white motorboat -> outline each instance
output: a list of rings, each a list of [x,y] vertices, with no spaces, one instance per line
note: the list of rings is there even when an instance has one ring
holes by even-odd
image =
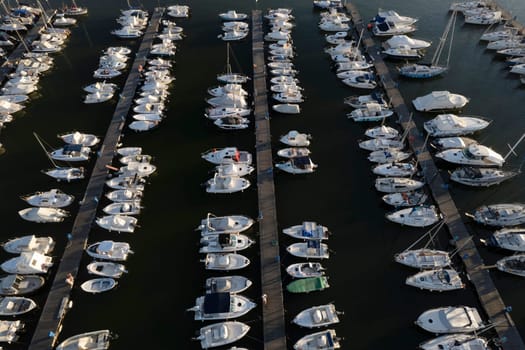
[[[239,21],[246,20],[249,16],[245,13],[240,13],[235,10],[228,10],[228,11],[220,13],[219,14],[220,19],[227,21]]]
[[[471,217],[477,222],[485,225],[496,226],[516,226],[525,223],[525,205],[521,203],[501,203],[499,204],[483,205],[477,208],[474,212],[474,214],[466,214]]]
[[[240,177],[248,175],[252,173],[255,169],[254,167],[246,164],[240,164],[230,163],[228,164],[224,164],[215,166],[214,171],[219,176],[236,176]]]
[[[274,104],[272,107],[273,110],[279,113],[288,114],[299,114],[301,111],[300,105],[296,103],[282,103],[278,104]]]
[[[406,35],[395,35],[390,38],[384,42],[383,46],[388,47],[400,47],[405,46],[409,47],[413,49],[424,49],[430,47],[432,43],[429,41],[418,39],[412,38]]]
[[[213,178],[209,179],[206,183],[202,184],[206,187],[206,192],[211,193],[233,193],[241,191],[241,192],[250,187],[251,184],[250,181],[242,177],[234,175],[220,175],[216,173]]]
[[[475,307],[463,306],[446,306],[427,310],[420,315],[415,322],[418,326],[425,330],[435,334],[452,333],[468,333],[476,331],[486,326],[480,316],[477,309]]]
[[[162,115],[165,105],[162,101],[158,103],[149,103],[139,104],[133,107],[133,111],[136,113],[143,114],[157,114]]]
[[[234,253],[207,253],[205,259],[201,260],[201,262],[204,262],[206,270],[216,270],[225,271],[236,270],[241,269],[246,267],[250,264],[250,260],[244,256],[240,254]]]
[[[116,278],[120,278],[123,274],[127,272],[125,265],[119,263],[108,261],[97,261],[95,260],[86,266],[88,273],[104,277]]]
[[[240,130],[245,129],[249,127],[249,119],[243,117],[237,116],[227,116],[215,119],[214,124],[215,125],[221,129],[226,130]]]
[[[412,48],[406,44],[401,46],[394,47],[390,47],[382,51],[388,58],[402,60],[418,60],[422,58],[423,54],[417,49]]]
[[[310,141],[313,137],[309,134],[305,133],[300,133],[300,132],[296,130],[292,130],[285,134],[280,136],[279,140],[283,143],[290,146],[299,147],[306,147],[310,145]]]
[[[222,26],[222,30],[225,31],[235,31],[233,30],[241,31],[245,31],[249,30],[249,25],[247,22],[239,21],[233,20],[235,21],[231,21],[223,22]]]
[[[417,191],[401,192],[389,193],[382,196],[382,199],[385,203],[395,207],[410,207],[424,204],[428,198],[428,195],[422,191],[415,190]]]
[[[328,259],[330,254],[327,244],[323,243],[319,240],[307,240],[306,242],[302,242],[294,243],[286,247],[287,252],[295,256],[309,259],[313,258],[318,259]]]
[[[243,316],[256,307],[256,303],[242,295],[236,294],[232,294],[228,292],[216,292],[212,293],[208,293],[202,296],[196,298],[195,305],[187,310],[194,312],[194,320],[198,320],[202,321],[209,320],[214,320],[231,319]]]
[[[324,31],[331,32],[335,32],[346,31],[350,30],[350,26],[348,23],[344,22],[339,19],[327,19],[323,20],[323,18],[318,25],[319,28]]]
[[[399,137],[399,131],[395,128],[384,125],[380,125],[380,126],[368,128],[365,132],[365,136],[372,138],[377,138],[398,139]]]
[[[25,327],[25,323],[20,320],[0,320],[0,342],[9,344],[18,342],[20,337],[19,333],[23,332]]]
[[[301,311],[292,319],[292,323],[296,324],[299,326],[309,328],[316,328],[323,327],[338,323],[340,322],[339,315],[343,313],[337,311],[335,305],[332,303],[310,307]]]
[[[252,218],[242,215],[235,215],[217,216],[211,213],[208,213],[206,218],[201,220],[200,225],[194,230],[200,230],[202,235],[210,234],[233,233],[242,232],[250,228],[255,222]]]
[[[55,240],[50,236],[23,235],[25,236],[22,236],[10,239],[3,243],[2,242],[2,246],[6,252],[14,254],[19,254],[23,252],[32,252],[34,251],[43,254],[51,253],[55,246]]]
[[[156,125],[162,121],[164,117],[161,113],[136,113],[138,114],[133,114],[132,117],[137,123],[141,122]],[[136,130],[139,128],[133,128],[131,126],[129,127],[133,129]],[[147,128],[150,129],[152,128]]]
[[[437,337],[434,338],[419,344],[419,348],[425,350],[441,350],[445,349],[464,350],[474,349],[483,350],[491,350],[486,339],[471,334],[457,333],[453,334],[448,334]]]
[[[367,102],[364,107],[354,109],[353,111],[347,114],[348,118],[358,122],[365,121],[363,122],[377,121],[381,121],[385,118],[392,116],[394,112],[393,110],[380,104],[376,102]]]
[[[242,84],[236,83],[228,83],[226,84],[225,84],[209,88],[207,91],[211,96],[217,97],[222,96],[228,94],[237,94],[243,96],[247,96],[248,92],[244,89]]]
[[[433,91],[426,95],[415,98],[412,102],[416,110],[423,112],[443,111],[452,110],[458,110],[462,108],[469,102],[469,98],[466,97],[460,94],[452,93],[448,91]]]
[[[313,240],[325,240],[329,238],[330,232],[327,227],[319,224],[313,221],[305,221],[299,225],[294,225],[283,229],[283,233],[290,236],[298,239]]]
[[[367,71],[373,68],[373,63],[371,63],[361,58],[357,58],[355,59],[351,59],[347,61],[336,60],[336,63],[334,64],[335,70],[336,68],[336,73],[341,73],[345,71],[349,71],[360,70]]]
[[[496,263],[496,266],[498,270],[519,276],[525,277],[525,254],[521,253],[520,254],[516,254],[499,259]]]
[[[138,38],[144,35],[143,31],[137,28],[135,28],[129,25],[126,25],[122,27],[111,31],[110,30],[110,34],[114,35],[120,37],[118,38],[133,39]]]
[[[389,150],[402,150],[405,146],[405,142],[401,140],[394,139],[378,138],[374,138],[361,141],[358,144],[360,148],[370,151]]]
[[[234,147],[226,147],[217,149],[216,148],[203,152],[200,157],[214,164],[224,164],[233,163],[248,164],[248,165],[252,163],[252,154],[246,151],[241,151]]]
[[[138,146],[131,146],[127,147],[120,147],[116,150],[118,155],[123,156],[134,155],[138,155],[142,153],[142,147]]]
[[[135,176],[140,177],[148,177],[156,171],[157,167],[149,162],[141,161],[132,161],[123,166],[121,166],[116,174],[118,176],[131,177]]]
[[[405,177],[381,177],[375,179],[375,187],[377,191],[388,193],[413,191],[421,188],[426,184],[422,181],[421,181]]]
[[[430,145],[438,150],[452,149],[453,148],[458,149],[462,149],[469,146],[471,144],[475,144],[479,142],[474,139],[462,136],[451,136],[449,137],[442,137],[436,138],[430,141]]]
[[[70,6],[65,6],[63,9],[63,11],[64,15],[69,16],[75,16],[86,15],[88,12],[88,8],[86,7],[77,6],[73,1],[73,4]]]
[[[247,37],[250,31],[232,30],[231,31],[227,31],[220,34],[216,36],[224,41],[236,41],[241,40]]]
[[[140,214],[142,207],[140,204],[140,199],[135,201],[125,202],[119,202],[111,203],[107,205],[103,208],[103,212],[109,215],[136,215]]]
[[[110,79],[121,75],[122,73],[120,70],[108,68],[98,68],[98,69],[94,71],[93,76],[95,78],[106,79]]]
[[[385,163],[379,164],[373,167],[372,171],[374,174],[386,177],[405,177],[414,175],[417,171],[417,167],[414,163],[410,162],[407,163],[403,162],[394,162],[392,163]]]
[[[108,291],[116,287],[118,283],[115,279],[108,277],[99,277],[101,278],[96,278],[85,281],[80,286],[82,290],[89,293],[96,294]]]
[[[67,194],[59,189],[55,188],[48,191],[39,191],[29,194],[20,196],[21,199],[25,201],[29,204],[33,206],[40,207],[45,207],[60,208],[68,206],[74,201],[75,197],[72,195]]]
[[[488,240],[480,239],[481,242],[488,246],[500,248],[512,251],[521,253],[525,252],[525,228],[515,227],[511,227],[507,228],[503,228],[496,231],[490,236]]]
[[[137,225],[138,219],[130,215],[113,214],[100,217],[96,219],[96,223],[101,227],[109,231],[115,231],[119,233],[124,232],[133,233]],[[125,204],[130,205],[131,207],[132,203],[126,202]]]
[[[57,13],[55,16],[55,20],[53,21],[53,25],[57,27],[71,26],[76,24],[77,22],[78,21],[74,18],[65,16],[64,13]]]
[[[239,233],[225,233],[221,234],[207,234],[202,236],[200,240],[201,246],[198,253],[217,253],[234,252],[246,249],[253,245],[256,242],[247,236],[243,234]]]
[[[2,270],[10,274],[44,274],[48,272],[50,267],[53,266],[53,258],[44,254],[37,252],[34,251],[30,252],[23,252],[18,256],[7,260],[0,265]]]
[[[471,134],[484,129],[491,124],[492,121],[482,117],[467,115],[445,114],[440,114],[430,120],[424,122],[423,127],[429,135],[436,137],[459,136]]]
[[[361,108],[366,107],[367,103],[374,102],[379,104],[383,107],[388,107],[388,104],[384,97],[383,93],[377,91],[371,92],[373,93],[362,95],[355,95],[349,96],[344,98],[344,103],[354,108]]]
[[[127,202],[140,201],[142,197],[143,193],[143,192],[135,188],[125,188],[127,189],[118,190],[114,190],[107,193],[105,195],[108,199],[114,202]]]
[[[17,316],[31,311],[37,308],[37,305],[35,301],[29,298],[20,296],[5,296],[0,298],[0,316]]]
[[[504,181],[508,180],[520,174],[520,171],[504,170],[497,168],[485,168],[465,166],[456,169],[450,173],[450,179],[455,182],[474,187],[487,187],[499,184]]]
[[[69,132],[57,135],[60,139],[69,144],[77,144],[87,147],[92,147],[96,145],[100,142],[100,138],[97,135],[75,131],[73,132]]]
[[[412,156],[412,152],[407,152],[397,149],[382,149],[370,152],[369,156],[366,158],[371,162],[384,164],[385,163],[394,163],[401,162],[407,159]]]
[[[237,116],[245,117],[251,114],[251,108],[233,107],[211,107],[206,109],[205,117],[213,120],[227,116]]]
[[[481,25],[490,25],[498,23],[503,20],[502,13],[501,11],[491,10],[485,10],[483,12],[471,15],[467,15],[465,11],[464,14],[465,14],[464,19],[465,23]]]
[[[374,89],[377,87],[377,83],[375,74],[368,71],[356,70],[345,71],[344,73],[351,72],[351,73],[346,74],[348,77],[343,78],[342,81],[345,85],[356,88],[367,89]]]
[[[29,100],[29,96],[21,94],[22,95],[0,95],[0,101],[10,102],[19,104],[22,103],[26,102]]]
[[[386,214],[385,217],[389,220],[396,223],[403,225],[415,227],[426,227],[434,224],[439,221],[442,217],[437,211],[437,209],[433,206],[420,205],[420,206],[405,208],[392,212]]]
[[[43,286],[46,281],[44,277],[37,275],[9,274],[0,277],[0,295],[7,296],[18,296],[32,293],[39,289]]]
[[[128,242],[118,242],[110,240],[104,240],[89,245],[86,249],[87,254],[94,258],[99,259],[115,261],[123,261],[127,260],[128,256],[133,253],[130,246]]]
[[[449,268],[447,269],[425,270],[419,272],[414,275],[407,277],[405,282],[407,285],[430,291],[448,291],[466,288],[458,272],[453,269]]]
[[[143,162],[148,163],[152,161],[153,160],[153,156],[145,154],[133,154],[131,155],[123,156],[119,158],[120,163],[124,164],[128,164],[132,162]]]
[[[67,182],[84,179],[85,175],[84,168],[82,167],[56,167],[50,169],[42,170],[43,173],[51,177],[55,178],[58,182],[63,181],[67,181]]]
[[[53,223],[62,222],[65,218],[69,216],[69,212],[65,210],[59,208],[45,207],[30,207],[21,210],[18,212],[21,218],[26,219],[24,220],[40,223]]]
[[[304,102],[303,94],[299,91],[295,91],[290,89],[289,90],[285,92],[275,93],[271,96],[277,101],[283,103],[299,103]]]
[[[101,92],[97,91],[98,92],[91,93],[86,95],[83,102],[86,104],[92,104],[105,102],[110,100],[114,96],[114,92],[104,91]]]
[[[286,271],[291,277],[298,278],[319,277],[325,275],[325,268],[318,262],[303,262],[301,263],[296,263],[289,265],[286,269]]]
[[[505,161],[504,157],[487,146],[475,143],[461,149],[446,149],[436,153],[434,157],[442,159],[450,163],[455,164],[471,166],[490,167],[501,167]]]
[[[114,339],[114,335],[108,330],[97,330],[95,331],[86,332],[72,336],[62,341],[56,348],[56,350],[70,350],[75,349],[98,350],[105,350],[109,348],[111,340]]]
[[[395,255],[395,261],[401,264],[411,267],[419,269],[436,269],[443,268],[451,266],[452,262],[449,253],[445,251],[427,248],[420,248],[422,249],[406,250]]]
[[[276,163],[275,167],[283,171],[293,174],[306,174],[313,173],[317,167],[317,164],[313,163],[313,162],[309,156],[302,156],[300,157],[294,157],[287,160],[287,161]]]
[[[272,30],[267,33],[263,36],[264,41],[270,42],[285,41],[290,42],[291,40],[291,36],[289,32],[276,29],[277,30]]]
[[[155,128],[159,125],[160,121],[158,120],[135,120],[129,124],[128,127],[132,130],[136,132],[141,132],[148,131]],[[152,114],[152,116],[156,116],[156,114]]]
[[[201,348],[204,349],[221,346],[235,342],[244,337],[250,329],[250,326],[244,323],[237,321],[225,321],[212,324],[202,327],[199,331],[199,336],[193,339],[200,341]]]
[[[144,191],[146,179],[136,176],[117,176],[109,179],[105,183],[109,188],[117,190],[134,189],[140,191]]]
[[[310,155],[311,151],[308,148],[304,147],[288,147],[286,148],[280,149],[277,151],[277,155],[282,157],[285,158],[292,158],[297,157],[306,156]]]
[[[393,22],[397,24],[413,24],[417,22],[418,18],[408,16],[400,15],[397,11],[393,10],[390,10],[379,8],[376,17],[372,20],[375,21],[381,21],[381,18]]]
[[[216,276],[210,277],[206,279],[205,284],[206,293],[229,293],[233,294],[236,293],[240,293],[248,289],[252,285],[252,281],[247,278],[243,276],[237,275],[232,275],[228,276]]]
[[[103,81],[101,82],[96,82],[86,86],[83,89],[84,91],[89,93],[104,92],[115,92],[118,86],[114,83],[110,83]]]
[[[444,66],[429,64],[423,64],[407,63],[402,66],[397,67],[400,75],[405,77],[412,78],[419,78],[419,79],[435,77],[444,73],[448,70],[448,67]]]
[[[185,18],[189,17],[190,9],[191,8],[187,5],[170,5],[172,6],[168,6],[167,11],[168,9],[168,14],[170,17],[179,18]]]
[[[333,329],[327,329],[322,331],[314,333],[309,334],[299,339],[293,346],[294,350],[332,350],[340,348],[340,339],[336,335],[336,331]]]
[[[52,159],[61,161],[70,162],[75,162],[86,161],[90,159],[91,148],[77,144],[66,144],[66,145],[49,153],[49,155]]]

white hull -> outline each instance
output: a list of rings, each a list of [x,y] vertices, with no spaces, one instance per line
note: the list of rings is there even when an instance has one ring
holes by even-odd
[[[104,277],[119,278],[125,273],[128,273],[123,264],[107,261],[94,261],[87,265],[87,269],[88,273]]]
[[[287,252],[297,257],[305,258],[310,259],[310,258],[321,259],[329,259],[329,252],[328,245],[324,243],[319,243],[316,241],[309,241],[312,242],[316,242],[319,244],[315,244],[311,247],[308,242],[293,243],[286,248]]]
[[[249,180],[236,176],[219,176],[215,175],[213,178],[209,179],[206,183],[206,192],[211,193],[230,193],[241,192],[250,187],[251,184]]]
[[[53,223],[62,222],[65,218],[69,216],[69,212],[62,209],[57,208],[43,207],[31,207],[29,208],[23,209],[18,212],[21,218],[26,219],[24,220],[40,223]]]
[[[238,294],[222,293],[209,293],[196,299],[195,306],[187,310],[195,312],[194,316],[194,320],[204,321],[205,320],[222,320],[231,319],[243,316],[256,307],[258,305],[246,297]],[[215,307],[210,310],[208,304],[213,303]]]
[[[232,293],[240,293],[246,290],[252,285],[252,281],[247,278],[243,276],[237,275],[230,276],[220,276],[210,277],[206,279],[205,283],[206,293],[220,293],[225,292]]]
[[[306,309],[298,313],[294,318],[292,322],[302,327],[311,328],[315,328],[328,326],[334,324],[339,323],[339,312],[336,311],[335,305],[330,303],[330,304],[315,306]]]
[[[229,233],[242,232],[250,228],[255,222],[253,219],[243,215],[236,215],[216,216],[210,213],[209,212],[207,218],[201,220],[200,224],[195,230],[200,230],[202,235],[211,234]]]
[[[462,95],[458,94],[454,94],[447,91],[434,91],[429,94],[419,97],[418,97],[412,101],[413,104],[416,110],[423,112],[441,111],[452,110],[457,110],[462,108],[469,102],[468,98]]]
[[[118,242],[107,240],[90,244],[86,249],[87,254],[94,258],[106,260],[117,261],[123,261],[127,260],[128,256],[134,252],[130,249],[130,245],[126,242]]]
[[[460,289],[465,287],[458,272],[453,269],[445,269],[441,270],[425,270],[408,277],[405,282],[407,285],[426,290],[433,291],[448,291]]]
[[[2,270],[10,274],[42,274],[47,273],[50,267],[53,266],[53,262],[52,257],[36,252],[23,252],[18,256],[10,259],[4,262],[0,265]]]
[[[101,227],[111,232],[111,231],[133,233],[137,225],[138,219],[132,216],[119,214],[110,214],[112,215],[107,215],[96,219],[96,223]],[[127,203],[130,207],[133,204]]]
[[[199,332],[201,334],[195,339],[200,340],[200,342],[202,349],[206,349],[226,345],[234,342],[244,337],[250,329],[250,326],[238,321],[224,321],[221,322],[202,327]]]
[[[87,332],[75,335],[68,338],[61,342],[56,348],[56,350],[62,350],[79,349],[87,344],[89,350],[95,349],[100,350],[104,350],[109,348],[112,336],[109,330],[98,330],[96,331]]]
[[[37,308],[37,304],[33,300],[25,297],[15,296],[6,296],[1,298],[0,303],[0,316],[17,316],[31,311]]]
[[[256,243],[247,236],[243,234],[237,233],[232,233],[230,234],[220,234],[212,235],[210,234],[202,236],[200,240],[201,248],[199,249],[199,253],[219,253],[234,252],[246,249]]]
[[[315,222],[310,221],[306,221],[299,225],[294,225],[283,229],[283,233],[288,235],[294,238],[308,240],[314,239],[315,240],[325,240],[329,238],[330,233],[327,227],[320,225]]]
[[[451,180],[468,186],[477,187],[487,187],[499,184],[518,175],[520,171],[507,171],[496,168],[461,167],[453,171],[450,176]]]
[[[456,334],[449,334],[440,336],[429,340],[419,344],[419,348],[423,350],[468,350],[472,349],[481,350],[489,350],[489,348],[487,340],[483,338],[477,337],[471,334],[464,334],[458,333]]]
[[[294,350],[330,350],[339,349],[340,347],[339,339],[336,335],[336,331],[332,329],[329,329],[306,335],[298,340],[294,345]]]
[[[73,202],[75,198],[73,195],[69,195],[63,192],[59,189],[52,189],[48,191],[40,191],[30,194],[21,196],[21,199],[25,200],[29,204],[33,206],[41,207],[45,207],[60,208],[68,206]]]
[[[80,286],[82,290],[89,293],[96,294],[108,291],[116,287],[118,282],[112,278],[106,277],[97,278],[88,280],[82,283]]]
[[[43,254],[51,253],[55,247],[55,243],[54,239],[50,236],[44,236],[38,237],[34,235],[27,235],[11,239],[2,244],[3,247],[6,252],[14,254],[19,254],[23,252],[30,252],[34,251]]]
[[[320,263],[316,262],[307,262],[303,263],[296,263],[289,265],[286,269],[286,271],[291,277],[298,278],[319,277],[325,274],[325,270]]]
[[[424,182],[408,178],[400,177],[386,177],[384,178],[377,178],[375,182],[375,187],[377,191],[388,193],[404,192],[413,191],[422,188],[425,184]]]
[[[493,226],[517,226],[525,223],[525,205],[518,203],[501,203],[503,204],[484,205],[476,209],[473,215],[475,221],[481,224]]]
[[[394,162],[396,163],[384,163],[374,166],[372,170],[374,174],[387,177],[404,177],[414,175],[417,171],[417,167],[412,163]]]
[[[424,192],[416,191],[412,191],[408,192],[402,192],[390,193],[383,196],[382,199],[386,204],[396,207],[408,207],[412,206],[421,205],[425,203],[428,197]]]
[[[411,267],[419,269],[433,269],[442,268],[452,265],[451,259],[448,252],[439,250],[423,248],[421,249],[407,250],[395,255],[395,261],[401,264]]]
[[[233,253],[228,253],[224,254],[218,253],[208,253],[203,261],[207,270],[220,270],[225,271],[242,269],[250,264],[250,260],[244,256],[239,254]]]
[[[426,227],[434,224],[439,221],[441,217],[433,206],[416,206],[418,207],[406,208],[390,213],[386,214],[386,218],[391,221],[399,224],[408,226],[417,227]]]
[[[446,306],[428,310],[422,313],[417,319],[415,323],[420,327],[429,332],[437,334],[452,333],[461,333],[472,332],[480,329],[485,326],[476,308],[465,306],[460,306],[456,307],[452,306]]]

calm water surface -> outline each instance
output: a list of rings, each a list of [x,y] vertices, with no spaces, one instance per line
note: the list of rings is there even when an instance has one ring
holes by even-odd
[[[205,278],[220,274],[205,271],[198,249],[199,235],[194,229],[209,211],[218,215],[242,214],[258,218],[256,187],[232,195],[209,195],[200,185],[210,177],[211,165],[200,158],[200,153],[215,147],[235,146],[253,152],[254,128],[236,132],[220,131],[203,117],[207,87],[219,84],[214,77],[225,70],[226,45],[216,37],[221,31],[218,13],[231,9],[248,13],[256,7],[262,10],[279,7],[291,7],[297,23],[292,35],[298,55],[295,60],[306,99],[298,116],[271,115],[272,149],[279,149],[278,136],[294,128],[312,134],[312,159],[319,164],[317,173],[306,176],[296,176],[275,172],[275,184],[279,229],[311,219],[325,225],[334,233],[328,242],[333,254],[323,265],[327,268],[331,287],[325,291],[308,295],[284,295],[287,325],[297,312],[307,307],[332,302],[345,313],[340,324],[334,327],[343,339],[343,348],[362,349],[410,349],[433,336],[415,327],[413,322],[421,312],[433,307],[462,304],[479,307],[477,296],[465,277],[467,289],[445,293],[432,293],[405,286],[404,279],[416,271],[394,263],[393,257],[425,233],[425,229],[411,229],[388,222],[384,216],[389,210],[373,187],[374,181],[366,153],[356,146],[367,126],[347,120],[345,114],[350,110],[342,103],[345,96],[364,93],[344,86],[331,70],[329,57],[323,51],[326,43],[317,26],[320,14],[309,1],[269,1],[249,2],[217,0],[190,2],[191,18],[175,20],[185,30],[186,38],[179,44],[167,117],[157,130],[139,134],[125,128],[124,146],[143,146],[144,153],[153,155],[158,171],[149,178],[143,202],[145,209],[139,217],[140,227],[132,234],[110,233],[93,224],[89,242],[107,239],[128,241],[136,253],[125,262],[129,273],[120,279],[117,289],[100,295],[88,295],[75,286],[72,297],[75,306],[67,315],[59,340],[81,332],[107,328],[120,336],[111,344],[111,349],[200,349],[199,343],[191,339],[205,323],[194,321],[192,313],[186,311],[203,292]],[[105,2],[88,0],[89,15],[79,20],[64,50],[55,56],[54,70],[41,77],[39,93],[2,133],[0,139],[7,151],[2,156],[0,218],[4,228],[0,234],[4,240],[24,234],[52,235],[58,241],[55,253],[58,259],[65,246],[78,206],[71,206],[72,216],[61,224],[34,224],[21,220],[16,211],[26,207],[19,195],[57,187],[81,199],[87,182],[58,184],[39,171],[52,166],[33,136],[34,131],[52,147],[61,147],[55,134],[77,129],[103,136],[116,105],[116,101],[95,105],[84,105],[82,87],[93,82],[92,73],[96,68],[102,50],[109,46],[124,45],[136,49],[138,42],[117,39],[108,33],[119,26],[115,20],[127,5],[125,1]],[[502,153],[525,132],[522,103],[525,91],[516,77],[509,74],[502,61],[485,49],[478,39],[485,27],[465,25],[461,17],[457,21],[449,74],[442,78],[421,82],[399,80],[399,86],[406,102],[431,91],[444,89],[463,94],[472,98],[464,113],[482,115],[494,120],[493,124],[477,136],[478,140]],[[437,43],[448,20],[449,1],[399,1],[358,0],[357,5],[364,19],[372,18],[380,7],[419,18],[418,31],[412,36]],[[525,179],[521,176],[494,188],[479,190],[450,184],[451,193],[461,213],[469,212],[482,204],[523,201]],[[525,305],[522,298],[525,280],[493,270],[492,276],[521,333],[525,335]],[[239,319],[253,327],[247,336],[235,345],[262,350],[260,307]],[[241,252],[253,261],[242,273],[255,283],[245,294],[260,303],[258,245]],[[232,44],[234,70],[249,74],[251,67],[251,44],[249,40]],[[26,349],[39,314],[23,317],[28,326],[28,333],[8,349]],[[294,240],[283,235],[280,241],[282,267],[300,260],[287,254],[285,248]],[[525,4],[515,0],[501,1],[523,22],[525,18]],[[287,330],[289,349],[302,336],[309,332],[290,324]],[[464,218],[476,243],[491,232]],[[479,246],[487,266],[504,255]],[[518,156],[508,158],[509,166],[519,167],[525,153],[524,144],[517,148]],[[85,256],[79,269],[78,283],[89,278],[84,267],[91,261]],[[450,236],[443,229],[438,238],[438,246],[445,250]],[[146,1],[141,4],[148,10],[173,3]],[[419,126],[432,116],[415,113],[413,118]],[[34,297],[41,306],[46,297],[43,291]],[[247,233],[257,239],[257,226]],[[291,281],[283,270],[283,284]],[[433,53],[432,46],[426,54],[429,59]],[[125,78],[114,80],[122,86]],[[448,183],[445,169],[441,174]],[[100,208],[108,203],[101,199]],[[2,259],[11,257],[2,252]]]

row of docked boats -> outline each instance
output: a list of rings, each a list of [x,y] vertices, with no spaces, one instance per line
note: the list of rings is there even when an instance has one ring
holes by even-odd
[[[219,18],[223,21],[222,26],[223,33],[217,36],[224,41],[238,41],[243,39],[247,37],[249,33],[249,25],[246,21],[248,17],[247,13],[241,13],[234,10],[229,10],[219,14]]]
[[[278,150],[276,154],[286,160],[276,162],[275,167],[282,171],[293,174],[307,174],[312,173],[317,169],[318,165],[312,161],[308,147],[312,138],[310,134],[293,129],[279,137],[279,141],[288,147]]]

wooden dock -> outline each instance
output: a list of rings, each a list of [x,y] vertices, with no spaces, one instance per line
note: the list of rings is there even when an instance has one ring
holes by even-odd
[[[108,177],[109,170],[106,166],[112,163],[121,134],[139,82],[139,74],[138,69],[139,65],[145,66],[146,60],[158,30],[159,24],[165,8],[156,8],[152,15],[122,91],[119,100],[100,149],[98,158],[94,167],[71,232],[71,239],[64,251],[62,258],[58,264],[57,271],[45,304],[42,308],[42,313],[28,349],[33,350],[46,350],[54,348],[70,303],[70,296],[71,288],[65,281],[67,274],[70,273],[76,277],[85,248],[88,242],[89,235],[96,216],[98,201],[103,194],[105,183]]]
[[[262,295],[267,296],[267,302],[262,304],[264,350],[283,350],[287,348],[286,341],[280,259],[273,174],[273,160],[271,148],[271,139],[270,124],[268,108],[266,80],[266,67],[264,59],[264,47],[262,23],[262,14],[260,10],[253,10],[252,16],[253,60],[254,115],[255,121],[257,185],[258,192],[260,247]]]
[[[388,96],[394,109],[398,116],[398,121],[406,132],[408,128],[408,141],[411,149],[414,153],[437,206],[444,217],[445,223],[450,234],[460,249],[458,254],[461,258],[471,281],[477,293],[485,312],[498,335],[503,349],[510,350],[525,349],[523,341],[512,320],[500,295],[493,282],[488,270],[483,268],[484,263],[464,224],[456,206],[427,148],[424,137],[410,117],[410,113],[389,71],[380,54],[381,49],[374,42],[354,4],[349,4],[345,6],[352,18],[357,36],[363,31],[362,42],[364,48],[374,62],[375,68],[381,84]]]

